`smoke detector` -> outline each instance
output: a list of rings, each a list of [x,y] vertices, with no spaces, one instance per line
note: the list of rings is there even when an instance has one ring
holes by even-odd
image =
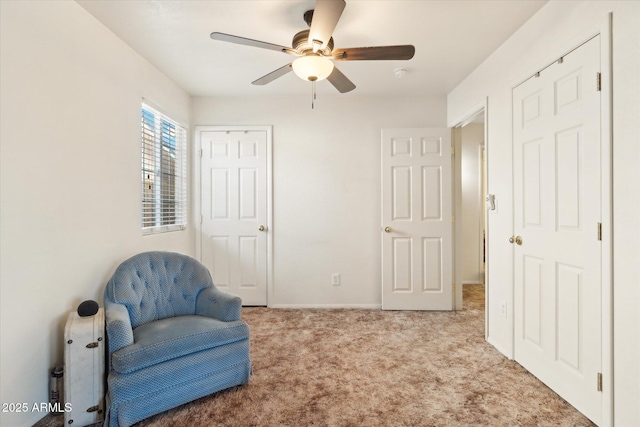
[[[401,79],[405,77],[408,71],[407,69],[403,68],[399,68],[394,70],[394,74],[396,78]]]

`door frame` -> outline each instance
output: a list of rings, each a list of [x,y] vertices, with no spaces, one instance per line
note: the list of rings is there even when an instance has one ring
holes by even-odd
[[[489,101],[488,97],[484,97],[458,118],[448,123],[449,127],[454,128],[454,147],[455,153],[453,167],[453,180],[452,187],[454,191],[454,215],[456,219],[454,226],[454,260],[455,306],[455,310],[463,310],[463,285],[461,275],[462,256],[461,252],[462,244],[462,220],[462,205],[461,201],[462,187],[462,169],[461,165],[462,157],[462,140],[457,135],[457,130],[472,122],[478,115],[482,114],[484,123],[484,143],[486,170],[488,171],[490,166],[489,132]],[[486,254],[484,275],[485,297],[485,341],[488,337],[489,325],[488,306],[490,288],[488,271],[490,267],[489,244],[490,233],[488,227],[488,215],[484,215],[484,225],[486,232],[485,250]],[[485,189],[489,190],[488,172],[485,181]]]
[[[195,238],[195,250],[196,258],[201,259],[201,240],[202,236],[201,229],[201,157],[202,149],[200,136],[201,132],[224,132],[253,131],[264,131],[266,134],[266,172],[267,176],[266,185],[266,199],[267,205],[266,209],[267,217],[265,223],[267,230],[266,236],[267,242],[267,265],[266,267],[267,307],[271,307],[274,303],[273,268],[273,174],[272,165],[273,161],[272,148],[272,126],[236,126],[214,125],[199,125],[194,127],[194,139],[195,143],[193,147],[192,160],[193,167],[192,182],[192,189],[191,193],[193,202],[192,218],[194,226]]]
[[[511,82],[511,94],[514,89],[539,71],[554,63],[561,57],[576,49],[596,36],[600,36],[601,103],[600,107],[601,129],[601,193],[602,243],[601,287],[602,339],[602,427],[610,427],[614,425],[613,396],[614,380],[613,335],[613,272],[612,233],[613,229],[612,216],[613,204],[612,193],[613,179],[612,146],[613,141],[612,124],[612,13],[608,13],[604,20],[565,42],[560,44],[540,61],[536,61],[532,67]],[[514,358],[515,338],[513,332],[515,328],[515,316],[512,316],[511,358]],[[515,309],[515,294],[514,290],[515,276],[512,277],[510,304]],[[516,213],[512,205],[512,216]],[[513,272],[513,258],[511,263]],[[515,217],[512,221],[514,227]]]

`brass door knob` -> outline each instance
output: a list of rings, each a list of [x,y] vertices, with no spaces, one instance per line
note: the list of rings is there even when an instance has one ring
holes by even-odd
[[[515,241],[515,237],[513,236],[512,235],[509,239],[509,243],[512,243],[512,245]]]
[[[516,236],[515,239],[515,243],[518,245],[522,245],[523,241],[522,237],[520,236]]]
[[[384,228],[384,230],[386,233],[390,233],[392,231],[391,227],[388,227],[388,226]]]
[[[261,225],[258,227],[259,232],[260,231],[264,231],[266,230],[265,226]]]

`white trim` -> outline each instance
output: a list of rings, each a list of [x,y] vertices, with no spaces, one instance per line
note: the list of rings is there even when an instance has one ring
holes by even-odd
[[[482,99],[474,104],[462,114],[455,119],[447,121],[447,126],[452,128],[459,127],[463,127],[474,119],[484,110],[485,112],[485,124],[486,122],[486,109],[488,102],[488,97],[483,97]]]
[[[615,425],[614,412],[614,389],[613,324],[613,230],[612,218],[613,200],[612,196],[613,180],[613,159],[612,155],[613,143],[612,126],[613,118],[612,89],[612,15],[610,12],[600,29],[601,55],[601,180],[602,209],[601,213],[602,229],[602,363],[603,382],[602,427],[610,427]]]
[[[200,153],[202,148],[201,144],[200,133],[204,131],[216,131],[221,132],[232,131],[262,131],[266,132],[267,170],[267,217],[265,223],[268,231],[267,236],[267,276],[266,280],[267,292],[267,307],[272,307],[274,300],[273,269],[273,171],[272,126],[228,126],[206,125],[199,125],[194,127],[194,146],[193,155],[192,198],[194,202],[193,216],[195,235],[195,252],[197,260],[201,258],[201,225],[200,221],[201,209],[201,185],[200,181],[201,169]]]
[[[268,307],[270,308],[277,309],[362,309],[381,310],[383,305],[379,304],[274,304]]]
[[[489,223],[489,215],[485,207],[485,213],[484,211],[485,222],[484,226],[485,234],[484,248],[485,254],[484,276],[485,290],[485,340],[489,340],[489,317],[488,313],[490,288],[489,273],[490,264],[489,249],[490,234]],[[489,170],[490,164],[489,129],[489,97],[487,96],[484,100],[484,146],[485,188],[485,194],[490,194],[489,188],[490,190]]]
[[[478,145],[478,201],[480,217],[478,219],[479,230],[478,231],[478,239],[479,243],[477,260],[478,264],[477,272],[481,277],[482,283],[486,282],[484,265],[486,262],[486,254],[484,253],[485,245],[485,225],[484,223],[486,215],[486,207],[484,201],[485,197],[484,184],[485,180],[484,171],[484,164],[483,160],[485,155],[485,145],[484,141]]]
[[[164,115],[171,118],[172,121],[186,129],[188,135],[189,127],[190,129],[189,123],[179,118],[177,114],[171,113],[164,109],[154,102],[149,100],[148,98],[142,97],[142,103],[143,103],[149,106]]]
[[[149,227],[142,228],[142,235],[145,236],[164,233],[169,232],[179,231],[183,231],[187,229],[187,225],[167,225],[163,226],[159,226]]]
[[[489,188],[489,176],[488,172],[490,163],[488,110],[489,108],[489,97],[485,96],[482,100],[476,103],[469,109],[455,120],[448,121],[448,126],[453,128],[462,127],[469,123],[481,113],[484,113],[484,145],[486,166],[487,170],[486,183],[487,194],[490,193]],[[489,340],[489,320],[488,311],[489,307],[488,303],[490,290],[488,276],[490,262],[489,251],[489,232],[488,215],[486,215],[486,221],[485,228],[486,232],[485,275],[484,279],[485,291],[485,340]],[[458,188],[461,184],[461,154],[454,159],[455,174],[453,183],[454,187],[454,201],[458,201],[456,195]],[[464,282],[458,283],[457,274],[456,275],[456,293],[455,300],[456,310],[461,310],[463,307],[462,295]],[[454,243],[460,243],[455,245],[456,251],[454,254],[454,275],[457,271],[458,265],[457,261],[458,257],[457,249],[461,244],[461,242],[457,242],[458,238],[454,237]],[[461,221],[456,221],[454,228],[454,236],[462,236],[461,235]],[[461,218],[461,203],[455,203],[454,208],[456,218]],[[456,153],[461,153],[461,140],[455,139],[455,147]]]
[[[455,283],[454,304],[454,310],[463,310],[463,284],[461,280],[462,276],[462,250],[463,246],[462,237],[462,138],[462,126],[456,126],[451,129],[454,136],[453,142],[455,154],[452,160],[452,184],[453,214],[456,219],[454,223],[452,232],[453,236],[453,282]]]

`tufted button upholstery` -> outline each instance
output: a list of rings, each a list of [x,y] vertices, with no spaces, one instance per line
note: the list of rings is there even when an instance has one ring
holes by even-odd
[[[143,324],[168,317],[196,314],[196,299],[201,290],[213,286],[211,276],[208,270],[196,260],[185,255],[168,252],[147,252],[135,256],[127,260],[120,265],[107,285],[105,295],[110,301],[125,305],[130,313],[132,327],[135,328]]]

